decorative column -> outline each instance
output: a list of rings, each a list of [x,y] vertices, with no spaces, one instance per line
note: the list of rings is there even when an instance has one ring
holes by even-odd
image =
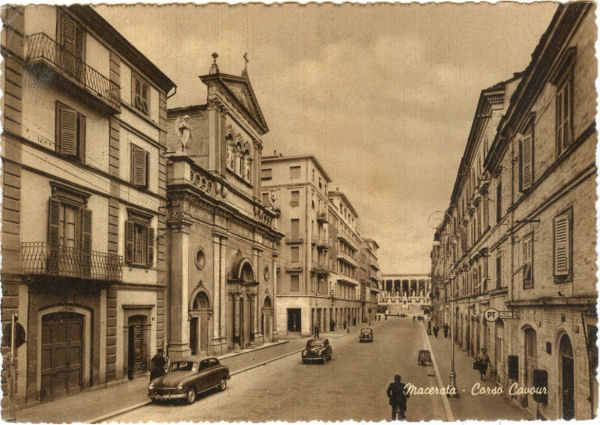
[[[235,293],[231,296],[233,297],[233,302],[234,312],[233,310],[234,318],[234,325],[232,331],[232,335],[234,342],[234,350],[239,351],[241,347],[241,334],[240,330],[241,326],[240,307],[240,303],[241,299],[240,300],[239,294]]]
[[[221,255],[220,244],[220,237],[217,235],[213,235],[213,338],[218,340],[221,336],[221,295],[220,272],[221,263],[220,259]]]
[[[278,257],[277,254],[273,254],[272,270],[273,282],[273,286],[272,307],[273,307],[271,339],[274,343],[278,340],[277,321],[278,316],[276,306],[278,301],[277,300],[277,290],[278,286],[277,275]]]
[[[189,222],[183,223],[183,218],[181,224],[178,228],[172,229],[171,236],[171,265],[170,314],[169,357],[173,360],[177,360],[183,357],[190,355],[191,351],[189,345],[189,328],[188,311],[189,277],[188,273],[189,267],[189,226]]]
[[[251,327],[251,332],[253,333],[255,341],[262,335],[258,332],[257,323],[257,319],[260,313],[260,289],[261,287],[259,283],[257,286],[257,292],[256,296],[251,301],[250,307],[252,312]],[[254,277],[258,283],[261,279],[260,264],[260,254],[261,250],[255,247],[253,250],[253,264],[256,276]]]
[[[220,234],[220,275],[219,279],[220,285],[221,302],[220,315],[220,333],[221,337],[225,336],[226,332],[226,296],[227,292],[226,283],[226,249],[225,242],[228,238]]]

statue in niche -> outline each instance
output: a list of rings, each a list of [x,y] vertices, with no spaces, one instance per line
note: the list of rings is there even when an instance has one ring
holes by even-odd
[[[178,138],[179,145],[178,148],[180,149],[179,152],[184,153],[191,146],[189,146],[191,138],[191,130],[189,125],[187,121],[190,117],[186,114],[185,116],[177,118],[176,123],[176,127]]]
[[[272,210],[276,211],[280,211],[279,188],[278,190],[273,190],[270,195],[270,205]]]

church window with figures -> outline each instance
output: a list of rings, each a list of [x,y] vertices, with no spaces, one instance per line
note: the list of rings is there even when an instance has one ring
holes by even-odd
[[[230,128],[225,139],[227,152],[226,165],[228,170],[236,175],[251,185],[253,175],[252,169],[253,163],[251,144],[247,141],[242,140],[242,136],[237,133],[234,137],[232,130]]]

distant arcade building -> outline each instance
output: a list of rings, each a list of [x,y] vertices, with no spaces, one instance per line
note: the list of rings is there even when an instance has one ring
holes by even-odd
[[[431,310],[431,278],[429,274],[383,274],[382,281],[382,290],[379,296],[378,305],[378,312],[390,314],[398,314],[403,313],[409,315],[418,315]]]

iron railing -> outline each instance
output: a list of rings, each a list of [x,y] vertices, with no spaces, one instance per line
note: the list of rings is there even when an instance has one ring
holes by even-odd
[[[78,248],[50,244],[45,242],[22,242],[20,252],[20,262],[21,272],[25,274],[44,275],[111,281],[122,281],[123,256],[96,251],[88,251]]]
[[[84,62],[82,59],[66,49],[54,40],[44,33],[36,33],[26,37],[26,63],[31,64],[44,59],[69,77],[77,81],[96,96],[104,99],[108,102],[116,109],[120,108],[120,86]]]

